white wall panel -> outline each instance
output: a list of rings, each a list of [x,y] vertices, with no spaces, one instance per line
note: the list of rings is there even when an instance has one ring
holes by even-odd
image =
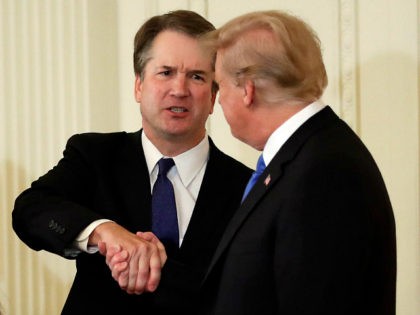
[[[115,9],[115,1],[110,1],[18,0],[0,0],[0,182],[0,246],[3,253],[0,257],[0,302],[4,307],[6,314],[26,315],[37,314],[59,314],[74,276],[74,263],[48,253],[32,251],[21,242],[13,232],[11,224],[11,213],[15,197],[34,180],[57,163],[66,141],[71,134],[85,131],[114,129],[118,123],[115,119],[117,97],[116,52],[116,36],[112,34],[116,28]],[[107,44],[114,49],[107,50]],[[100,77],[111,78],[105,80]]]
[[[419,46],[420,2],[415,0],[395,1],[359,1],[358,34],[359,58],[358,62],[360,86],[359,92],[360,106],[360,134],[376,159],[383,174],[389,191],[397,223],[398,275],[397,298],[398,314],[416,315],[420,313],[420,261],[419,166],[419,128],[420,124],[419,101],[420,92],[419,85]]]

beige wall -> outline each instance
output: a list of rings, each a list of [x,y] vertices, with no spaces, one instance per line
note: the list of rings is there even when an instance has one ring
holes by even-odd
[[[73,133],[86,131],[137,130],[140,126],[140,118],[137,104],[133,101],[132,42],[135,31],[144,20],[152,15],[179,8],[192,9],[209,18],[216,26],[241,13],[262,9],[286,9],[302,17],[314,27],[321,38],[330,84],[323,98],[342,118],[346,120],[366,143],[380,166],[390,194],[396,216],[398,245],[398,270],[397,315],[418,315],[420,311],[420,245],[419,156],[420,134],[419,130],[420,92],[420,0],[316,0],[276,0],[252,1],[230,0],[141,1],[137,0],[0,0],[0,249],[0,300],[7,314],[19,315],[34,314],[59,314],[75,271],[73,263],[48,253],[31,251],[18,240],[11,228],[11,211],[14,199],[19,192],[55,164],[60,156],[66,140]],[[220,148],[251,166],[255,164],[257,153],[231,137],[228,127],[218,105],[208,124],[209,132]]]

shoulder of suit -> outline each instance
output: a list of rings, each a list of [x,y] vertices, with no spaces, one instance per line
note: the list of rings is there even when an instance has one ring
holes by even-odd
[[[129,133],[122,131],[123,132],[101,133],[92,132],[86,133],[76,134],[70,137],[67,143],[67,147],[72,146],[89,150],[103,150],[116,151],[120,147],[125,146],[128,144],[136,143],[140,137],[139,132]]]
[[[232,173],[241,173],[245,175],[243,176],[249,177],[252,172],[252,170],[242,163],[218,149],[209,136],[210,148],[209,165],[214,163],[215,167],[222,169],[223,167],[224,171],[224,174],[226,174],[225,172]]]

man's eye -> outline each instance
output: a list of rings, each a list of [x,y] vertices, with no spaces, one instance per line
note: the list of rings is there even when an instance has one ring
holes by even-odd
[[[204,77],[201,76],[197,74],[193,74],[192,77],[195,81],[196,80],[204,81]]]
[[[159,72],[159,74],[164,76],[168,76],[172,73],[171,72],[170,70],[167,70]]]

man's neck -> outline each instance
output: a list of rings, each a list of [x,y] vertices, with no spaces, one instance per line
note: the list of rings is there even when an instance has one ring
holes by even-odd
[[[183,153],[195,147],[202,141],[206,134],[204,129],[202,134],[195,136],[197,137],[185,136],[172,136],[168,135],[160,136],[156,136],[144,130],[145,135],[150,141],[159,151],[163,155],[167,157],[174,157]]]

